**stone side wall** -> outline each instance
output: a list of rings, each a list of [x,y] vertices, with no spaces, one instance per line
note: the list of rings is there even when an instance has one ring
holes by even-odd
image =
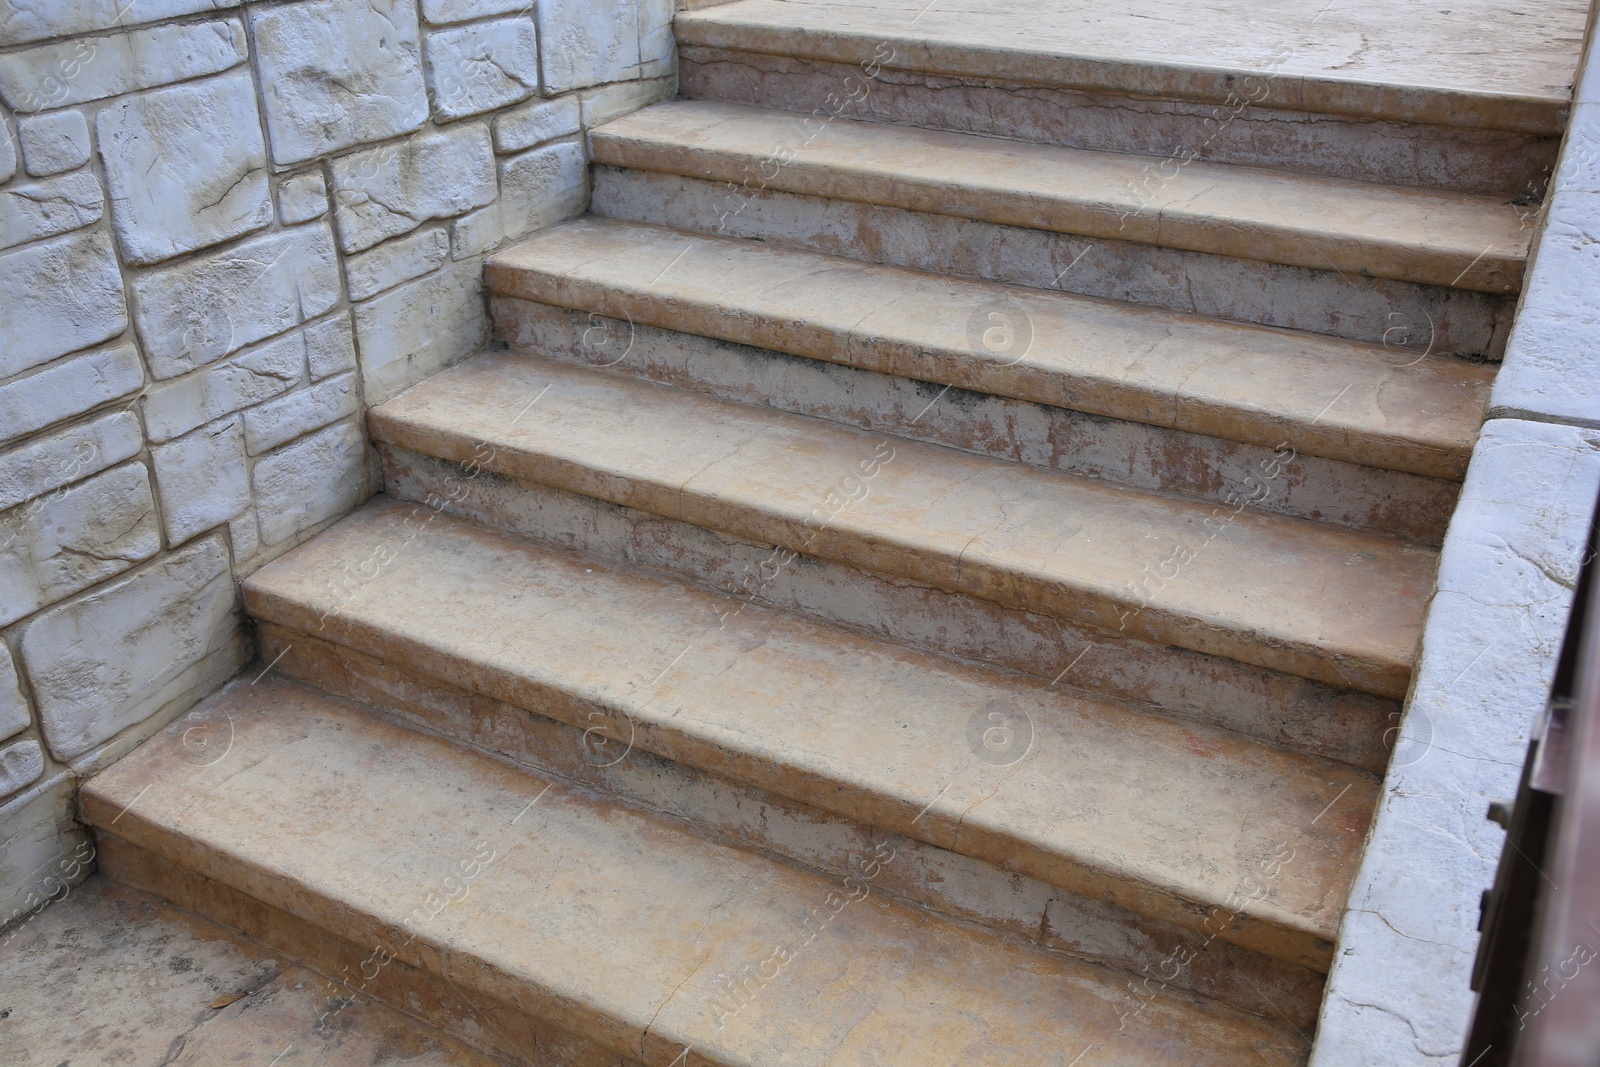
[[[239,611],[236,579],[344,515],[376,488],[363,411],[485,343],[489,330],[480,284],[483,255],[539,228],[582,212],[588,200],[585,130],[673,92],[670,0],[0,0],[0,925],[21,920],[89,867],[70,813],[75,781],[129,750],[241,667],[251,654]],[[212,760],[228,739],[196,735],[194,759]]]

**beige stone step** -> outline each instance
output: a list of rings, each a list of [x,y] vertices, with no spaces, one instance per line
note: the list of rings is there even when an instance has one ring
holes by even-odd
[[[1198,928],[1209,921],[1215,937],[1306,966],[1323,968],[1378,785],[1374,776],[1343,765],[1276,750],[1228,732],[1179,722],[1012,673],[973,666],[514,539],[411,505],[384,502],[365,509],[246,580],[246,602],[257,620],[418,671],[441,684],[490,697],[612,738],[615,750],[643,749],[681,764],[949,850],[1163,922]],[[984,731],[1009,728],[1023,754]],[[1241,903],[1247,881],[1263,899]]]
[[[1403,695],[1437,553],[1388,538],[1251,513],[1243,496],[1233,508],[1123,489],[1046,471],[512,354],[485,353],[372,410],[368,426],[375,440],[583,494],[854,566],[1155,642],[1178,646],[1385,696]],[[1275,473],[1262,474],[1263,492]]]
[[[505,1031],[542,1038],[519,1052],[554,1056],[554,1034],[576,1035],[594,1064],[606,1055],[646,1064],[973,1064],[1066,1063],[1092,1049],[1094,1064],[1302,1063],[1304,1044],[1292,1031],[1263,1020],[1160,993],[1136,996],[1126,974],[1060,958],[887,901],[871,884],[893,851],[858,856],[858,875],[844,883],[705,841],[680,825],[403,728],[313,690],[268,678],[239,682],[85,786],[84,814],[113,852],[149,875],[201,887],[213,900],[304,944],[320,932],[368,954],[353,984],[378,984],[403,970],[433,979]],[[231,746],[222,758],[198,762],[183,738],[198,727],[229,731]],[[138,864],[141,852],[165,862]]]
[[[1356,182],[1283,171],[1195,161],[1171,181],[1148,181],[1148,157],[1066,148],[845,119],[807,126],[800,114],[712,102],[680,101],[656,105],[602,126],[591,135],[595,160],[602,164],[732,183],[753,195],[772,190],[950,215],[993,223],[1205,253],[1218,256],[1497,294],[1519,290],[1530,237],[1516,208],[1499,198]]]
[[[590,218],[551,229],[489,260],[485,282],[497,293],[895,375],[1272,448],[1292,442],[1297,452],[1439,478],[1460,479],[1484,415],[1493,370],[1456,360],[1432,359],[1405,367],[1391,350],[1326,337],[1269,330],[1018,287],[954,279],[733,239],[712,237],[613,220]]]
[[[1542,188],[1552,167],[1584,25],[1582,0],[1546,5],[1537,14],[1484,2],[1416,15],[1404,5],[1299,3],[1249,6],[1229,1],[1181,5],[1134,2],[1103,9],[1051,0],[971,3],[885,0],[863,3],[828,0],[739,0],[713,10],[680,15],[675,26],[684,96],[800,111],[821,121],[837,116],[1148,155],[1152,170],[1168,176],[1195,159],[1285,167],[1365,180],[1517,197]]]

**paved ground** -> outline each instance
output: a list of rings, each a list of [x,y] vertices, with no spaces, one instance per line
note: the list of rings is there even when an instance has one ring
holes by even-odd
[[[341,988],[203,919],[96,876],[16,930],[0,936],[0,1064],[11,1067],[359,1067],[496,1067],[493,1061],[382,1005],[340,996]]]

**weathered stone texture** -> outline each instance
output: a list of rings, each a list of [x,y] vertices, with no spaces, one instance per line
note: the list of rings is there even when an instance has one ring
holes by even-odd
[[[659,78],[651,80],[621,83],[583,91],[580,95],[583,128],[591,129],[654,103],[670,99],[674,90],[672,78]]]
[[[121,279],[108,236],[99,230],[83,234],[63,237],[0,255],[0,292],[7,296],[0,304],[0,379],[117,335],[128,325]],[[0,420],[0,440],[9,436],[6,424]]]
[[[0,0],[0,45],[24,43],[56,37],[131,27],[172,17],[239,7],[241,0],[69,0]]]
[[[368,496],[366,449],[361,427],[353,420],[329,427],[293,443],[257,461],[252,477],[262,540],[270,546],[298,536],[319,523],[346,512]]]
[[[359,397],[354,374],[347,374],[325,380],[304,390],[299,390],[253,408],[245,413],[246,448],[248,453],[254,456],[356,413],[359,406]]]
[[[0,182],[8,180],[15,174],[17,165],[17,154],[9,130],[4,122],[0,122]]]
[[[400,143],[347,156],[333,162],[334,197],[342,250],[348,253],[365,250],[390,237],[410,232],[428,220],[453,216],[492,202],[497,194],[493,152],[486,124],[471,123],[417,136]]]
[[[323,217],[329,209],[325,177],[320,170],[307,172],[283,178],[278,185],[279,217],[286,226]]]
[[[143,383],[143,371],[133,345],[121,345],[74,356],[31,374],[0,383],[0,442],[23,436],[135,392]]]
[[[243,25],[234,19],[204,23],[169,25],[42,46],[0,57],[0,98],[15,111],[30,113],[120,95],[231,69],[247,59],[247,46]]]
[[[133,283],[138,329],[154,376],[169,378],[212,362],[248,344],[272,336],[331,309],[339,298],[338,270],[331,235],[325,223],[260,236],[228,250],[196,258],[137,278]]]
[[[4,641],[0,641],[0,740],[8,739],[27,727],[31,720],[27,703],[20,690],[20,684],[12,653]]]
[[[50,433],[0,455],[0,511],[89,476],[137,454],[143,444],[138,419],[130,410],[108,413],[81,424]]]
[[[355,368],[356,362],[352,322],[349,314],[342,314],[308,327],[305,332],[308,362],[311,379],[318,380]]]
[[[352,300],[363,300],[439,267],[449,258],[450,244],[446,231],[441,228],[431,228],[414,234],[389,241],[366,252],[345,258],[345,268],[348,292]]]
[[[422,13],[425,20],[431,23],[440,24],[465,21],[495,15],[531,12],[535,6],[534,0],[422,0]]]
[[[161,498],[162,520],[170,543],[178,544],[234,517],[251,504],[244,454],[242,420],[237,417],[208,425],[184,437],[151,449]]]
[[[26,739],[0,748],[0,797],[5,797],[15,793],[38,780],[44,772],[43,752],[38,740]]]
[[[21,644],[23,662],[36,699],[47,744],[55,758],[66,760],[79,756],[147,717],[194,685],[194,668],[215,657],[238,659],[239,628],[235,592],[225,549],[214,538],[187,547],[141,567],[133,573],[47,611],[24,628]]]
[[[148,264],[225,241],[270,224],[272,216],[265,157],[252,79],[246,72],[197,84],[178,86],[128,99],[101,113],[97,120],[99,147],[111,192],[114,224],[125,259],[134,264]]]
[[[161,547],[147,471],[140,463],[128,463],[0,514],[0,625],[7,624],[152,557]]]
[[[501,197],[491,205],[458,221],[452,229],[452,254],[457,260],[486,252],[538,230],[581,214],[588,201],[588,174],[583,149],[577,142],[563,142],[534,150],[502,161],[499,166]]]
[[[672,0],[621,0],[601,5],[588,0],[541,0],[536,9],[542,46],[541,57],[544,91],[552,95],[597,84],[660,76],[670,69],[673,46],[670,27],[673,12]]]
[[[372,0],[362,5],[335,0],[307,0],[251,13],[263,85],[267,124],[275,163],[288,164],[417,129],[427,118],[428,110],[422,75],[415,0]]]
[[[367,404],[377,404],[447,365],[466,357],[487,341],[489,329],[480,283],[481,263],[476,260],[464,260],[439,273],[401,286],[355,308],[355,323],[360,352],[364,398]]]
[[[177,379],[157,384],[148,391],[144,407],[146,428],[152,442],[165,442],[209,422],[285,392],[304,378],[306,359],[303,333],[299,332],[265,343],[254,350]]]
[[[103,197],[99,183],[89,170],[84,169],[69,174],[28,183],[14,183],[0,191],[0,250],[31,241],[70,232],[97,221],[103,216]]]
[[[429,33],[426,48],[428,82],[435,114],[445,119],[461,118],[500,108],[525,99],[539,90],[539,54],[535,25],[529,18],[510,18]]]
[[[71,776],[60,772],[0,805],[0,923],[21,922],[59,897],[65,886],[81,881],[93,867],[80,859],[91,854],[83,828],[75,823],[73,808],[76,784]]]
[[[545,101],[534,101],[498,115],[493,122],[493,132],[496,149],[501,152],[514,152],[529,148],[557,138],[574,134],[580,129],[579,98],[576,94]]]
[[[21,120],[18,124],[18,137],[26,169],[30,175],[41,177],[69,171],[81,166],[90,159],[90,144],[86,119],[81,111],[67,110]]]

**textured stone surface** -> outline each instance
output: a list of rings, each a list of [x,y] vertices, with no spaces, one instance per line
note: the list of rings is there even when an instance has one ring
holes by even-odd
[[[168,378],[210,363],[246,345],[284,331],[331,309],[339,298],[338,268],[330,231],[325,222],[257,237],[224,251],[193,258],[171,267],[138,276],[133,282],[138,330],[155,377]]]
[[[523,150],[556,138],[576,133],[580,129],[579,100],[577,93],[549,100],[535,101],[503,112],[494,119],[493,132],[495,147],[499,152],[513,152]]]
[[[310,375],[314,381],[357,367],[353,331],[350,315],[345,313],[307,327],[305,337]]]
[[[233,586],[225,550],[215,538],[189,546],[146,564],[132,573],[44,613],[24,627],[21,640],[22,657],[51,754],[62,760],[78,757],[197,686],[214,684],[217,669],[230,673],[238,667],[240,633]]]
[[[362,251],[390,237],[407,233],[431,219],[453,216],[492,202],[497,194],[493,152],[487,125],[472,123],[418,135],[403,142],[345,156],[333,162],[334,197],[341,247],[346,253]]]
[[[446,229],[434,227],[389,241],[366,252],[347,257],[344,261],[347,289],[352,300],[359,301],[436,269],[450,257],[450,242]]]
[[[0,56],[0,98],[17,112],[34,112],[110,97],[228,70],[246,60],[247,44],[243,25],[235,19],[221,21],[160,26],[58,44],[49,44]]]
[[[163,525],[170,543],[178,544],[235,516],[250,504],[249,478],[245,462],[242,420],[236,417],[211,424],[184,437],[151,449],[160,494]]]
[[[122,101],[97,116],[97,136],[111,194],[114,223],[124,258],[133,264],[149,264],[233,238],[270,224],[272,217],[265,153],[252,77],[243,73],[196,84],[176,86]]]
[[[356,335],[359,342],[364,401],[375,405],[446,366],[471,354],[489,339],[489,327],[480,286],[480,262],[466,259],[439,273],[404,285],[356,307],[354,315]]]
[[[289,176],[280,180],[278,187],[279,217],[287,226],[323,217],[329,209],[325,176],[318,170]]]
[[[580,94],[583,126],[588,129],[604,124],[646,106],[673,98],[675,88],[671,77],[665,77],[652,80],[620,83],[585,90]]]
[[[109,237],[99,230],[90,233],[59,238],[0,256],[0,289],[8,298],[0,303],[0,380],[120,333],[128,323],[122,284]],[[0,421],[0,439],[11,436]]]
[[[18,120],[18,140],[28,174],[36,176],[47,176],[75,169],[88,161],[90,156],[90,144],[87,123],[82,112],[74,109]]]
[[[1441,554],[1437,593],[1430,607],[1411,700],[1404,716],[1372,836],[1352,891],[1312,1062],[1317,1067],[1372,1067],[1453,1062],[1463,1042],[1473,998],[1468,982],[1477,944],[1480,893],[1492,885],[1505,833],[1484,817],[1489,800],[1514,797],[1529,735],[1549,693],[1600,482],[1600,432],[1513,420],[1487,422]]]
[[[360,400],[354,375],[347,374],[324,380],[308,388],[296,391],[250,409],[244,414],[247,452],[254,456],[357,412]]]
[[[422,15],[428,22],[439,24],[458,22],[496,15],[530,12],[534,6],[534,0],[422,0]]]
[[[165,442],[211,421],[289,390],[304,377],[306,364],[304,333],[300,331],[263,344],[253,350],[177,379],[157,383],[147,391],[144,407],[146,430],[152,442]]]
[[[582,213],[589,199],[588,173],[582,145],[571,141],[554,144],[503,160],[499,164],[501,196],[496,202],[456,222],[452,229],[451,255],[458,260],[477,255]]]
[[[25,445],[0,454],[0,511],[88,476],[138,454],[142,441],[138,419],[130,410],[105,414],[83,423],[46,434]]]
[[[41,745],[37,740],[28,739],[0,747],[0,798],[10,796],[38,780],[44,772],[44,759]]]
[[[366,470],[367,455],[362,430],[355,420],[331,426],[301,439],[258,460],[253,469],[253,484],[262,539],[269,546],[299,535],[319,523],[348,511],[370,494]]]
[[[9,127],[6,123],[0,121],[0,182],[8,180],[15,174],[18,162],[16,148],[12,139]]]
[[[140,463],[128,463],[0,514],[0,625],[7,624],[129,568],[159,552],[161,543],[147,469]]]
[[[13,927],[33,921],[37,914],[87,876],[92,867],[93,849],[73,815],[77,783],[68,774],[58,773],[0,805],[0,922]]]
[[[0,249],[72,231],[99,220],[103,213],[103,197],[99,183],[88,169],[27,183],[14,183],[0,191]]]
[[[4,641],[0,641],[0,740],[8,739],[27,727],[31,720],[28,705],[20,690],[20,682],[12,653]]]
[[[357,5],[337,0],[307,0],[250,13],[263,82],[266,118],[275,163],[289,164],[370,141],[380,140],[418,128],[427,118],[427,103],[422,76],[415,0],[377,0]]]
[[[426,52],[428,81],[435,115],[448,120],[482,113],[522,101],[539,90],[539,53],[535,24],[529,16],[495,20],[454,29],[431,32],[427,37]]]
[[[496,1067],[500,1064],[399,1012],[364,997],[350,997],[348,988],[278,957],[231,930],[98,875],[77,888],[0,949],[0,1009],[7,1013],[7,1026],[0,1030],[0,1058],[13,1067],[57,1067],[61,1064],[162,1064],[166,1067],[209,1067],[281,1057],[277,1067]],[[213,1009],[217,997],[239,994],[241,1000]]]
[[[10,440],[41,429],[133,392],[143,384],[143,370],[134,345],[126,344],[80,354],[23,377],[0,383],[0,441]]]
[[[130,27],[171,17],[239,7],[240,0],[73,0],[69,3],[57,3],[52,0],[0,0],[0,46],[61,36]]]
[[[673,12],[671,0],[623,0],[602,4],[586,0],[541,0],[536,9],[542,46],[541,55],[544,91],[551,95],[603,83],[654,77],[667,73],[672,53],[671,21]]]

